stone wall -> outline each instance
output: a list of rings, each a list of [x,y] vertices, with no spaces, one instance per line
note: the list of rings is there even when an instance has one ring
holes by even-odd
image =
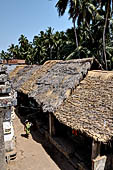
[[[5,151],[4,142],[3,129],[3,116],[4,118],[3,112],[4,111],[0,110],[0,170],[6,170],[5,156]]]
[[[3,123],[4,119],[5,121],[6,114],[13,105],[14,107],[17,103],[15,91],[10,87],[12,87],[11,85],[11,81],[10,83],[8,74],[7,70],[7,67],[3,66],[5,65],[0,65],[0,170],[6,170],[5,152],[5,147],[6,141],[4,144],[4,140]],[[11,112],[10,110],[10,114],[11,116]]]

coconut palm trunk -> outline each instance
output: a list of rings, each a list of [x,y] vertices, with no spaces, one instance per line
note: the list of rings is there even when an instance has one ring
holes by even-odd
[[[104,27],[103,34],[103,50],[105,63],[106,70],[108,70],[107,60],[106,53],[106,41],[105,43],[106,39],[106,31],[108,19],[110,6],[110,0],[108,0],[107,7],[106,15]]]
[[[78,39],[76,29],[75,19],[73,19],[73,24],[75,37],[76,42],[76,46],[78,49]]]
[[[3,127],[3,113],[1,109],[0,112],[0,170],[6,170],[5,157],[5,151],[4,140]]]

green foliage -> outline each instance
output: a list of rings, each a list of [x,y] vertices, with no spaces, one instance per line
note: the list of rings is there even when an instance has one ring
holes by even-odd
[[[29,42],[27,38],[23,35],[22,34],[18,40],[18,45],[11,44],[7,50],[7,52],[2,51],[0,54],[1,58],[4,59],[25,59],[27,64],[43,64],[45,61],[50,60],[65,59],[75,48],[75,43],[73,43],[73,33],[74,35],[73,29],[68,29],[67,32],[54,32],[54,28],[53,30],[50,26],[44,33],[44,31],[40,31],[40,34],[35,36],[34,35],[33,42]]]
[[[4,59],[13,59],[11,58],[25,59],[28,64],[42,64],[48,60],[66,60],[78,58],[83,58],[94,57],[100,62],[104,69],[113,69],[113,1],[111,0],[104,1],[100,0],[97,1],[93,0],[58,0],[56,7],[58,11],[59,16],[62,16],[68,8],[69,17],[72,21],[73,25],[73,28],[69,29],[65,32],[56,32],[50,27],[45,31],[40,31],[39,35],[34,36],[33,42],[29,42],[27,38],[22,34],[18,40],[19,44],[17,45],[11,44],[6,52],[3,51],[0,53],[0,57]]]
[[[102,65],[104,69],[112,69],[113,64],[113,41],[112,43],[113,35],[113,0],[101,1],[103,0],[94,1],[96,0],[58,0],[57,4],[56,5],[59,15],[60,16],[61,16],[65,13],[66,9],[68,9],[69,15],[69,19],[73,19],[72,20],[74,27],[75,34],[76,48],[71,52],[70,53],[66,59],[78,58],[89,57],[95,57]]]

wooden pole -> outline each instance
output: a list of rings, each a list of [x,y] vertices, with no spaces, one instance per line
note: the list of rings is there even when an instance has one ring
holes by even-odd
[[[97,142],[93,140],[92,143],[92,157],[90,158],[94,159],[98,156],[100,156],[100,149],[101,145],[100,142]]]
[[[54,136],[55,134],[55,128],[54,121],[54,117],[51,112],[50,114],[49,112],[49,132],[50,136]]]
[[[106,162],[107,158],[104,154],[104,156],[100,156],[95,159],[92,160],[92,170],[105,170]]]

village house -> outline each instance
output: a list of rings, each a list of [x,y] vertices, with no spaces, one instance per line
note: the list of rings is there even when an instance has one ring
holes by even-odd
[[[19,59],[10,59],[6,60],[1,60],[1,63],[5,65],[21,65],[25,64],[25,60]]]
[[[113,132],[113,127],[112,123],[113,119],[113,84],[113,72],[107,71],[102,71],[99,63],[92,58],[87,59],[83,59],[64,61],[47,61],[44,65],[40,66],[35,65],[29,66],[19,66],[10,74],[10,78],[13,83],[13,87],[18,93],[18,104],[23,108],[32,108],[28,106],[32,106],[38,109],[34,111],[37,114],[36,123],[39,129],[44,129],[45,136],[61,151],[63,152],[65,156],[69,159],[70,163],[77,169],[86,170],[90,169],[95,170],[113,170],[113,144],[112,140]],[[22,109],[20,113],[22,115]]]

